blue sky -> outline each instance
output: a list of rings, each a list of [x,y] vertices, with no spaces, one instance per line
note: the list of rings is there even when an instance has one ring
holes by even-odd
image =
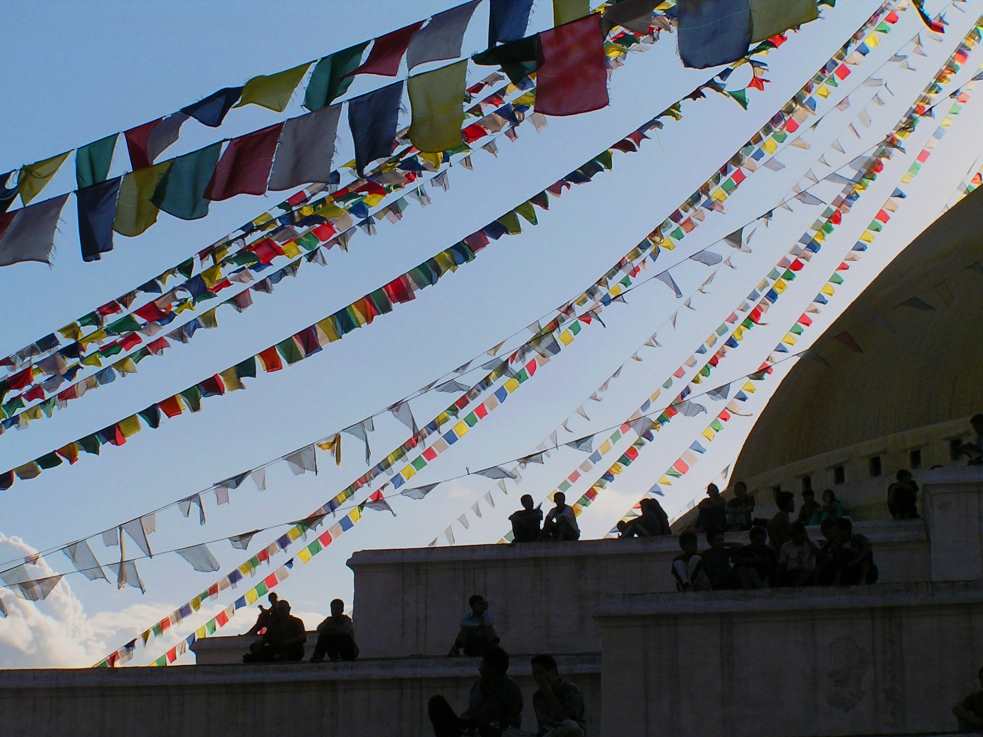
[[[874,0],[845,0],[769,58],[768,92],[753,93],[749,112],[718,96],[686,108],[683,123],[670,122],[634,156],[615,155],[615,170],[554,200],[538,227],[496,243],[471,264],[379,322],[280,374],[258,378],[242,393],[205,401],[204,411],[138,434],[124,447],[18,484],[0,500],[0,532],[41,548],[104,529],[355,422],[448,371],[581,290],[660,221],[771,115],[877,6]],[[9,61],[0,72],[6,99],[5,135],[0,142],[0,170],[30,162],[154,118],[250,76],[288,68],[446,8],[450,3],[376,1],[370,14],[356,3],[281,3],[274,19],[267,5],[242,1],[233,14],[215,4],[176,2],[155,6],[106,1],[85,9],[73,3],[10,3],[0,38]],[[241,359],[350,302],[530,197],[680,97],[710,73],[680,68],[671,35],[632,56],[610,81],[611,107],[572,119],[553,119],[541,134],[525,123],[515,143],[500,139],[498,157],[476,152],[473,173],[454,166],[448,194],[430,187],[434,203],[425,210],[413,204],[400,224],[380,223],[377,236],[355,235],[348,254],[334,248],[324,269],[309,265],[241,315],[220,311],[220,327],[141,365],[139,373],[84,397],[49,419],[0,437],[0,467],[10,467],[110,423]],[[628,365],[601,404],[589,403],[590,423],[578,418],[571,426],[580,434],[615,423],[633,410],[727,314],[819,213],[799,204],[753,235],[752,254],[733,257],[738,269],[722,273],[672,330],[667,321],[677,306],[663,285],[649,284],[606,313],[607,329],[591,328],[539,377],[418,480],[420,484],[530,452],[656,329],[664,348]],[[189,224],[162,214],[158,224],[138,239],[117,238],[116,250],[97,263],[80,262],[73,201],[65,208],[53,267],[30,263],[0,270],[0,293],[7,317],[0,332],[0,353],[8,353],[190,255],[283,198],[247,196],[213,206],[210,218]],[[25,613],[0,621],[0,663],[85,665],[138,632],[209,583],[215,574],[196,574],[174,555],[139,564],[148,594],[68,577],[25,645]],[[915,73],[889,63],[880,73],[896,94],[869,111],[874,121],[859,140],[845,129],[875,90],[861,88],[810,137],[813,148],[782,153],[782,172],[762,171],[686,244],[686,253],[712,242],[779,200],[810,167],[837,137],[850,155],[828,156],[834,164],[850,159],[888,130],[979,13],[979,1],[951,13],[953,28],[942,43],[925,40],[926,58],[914,57]],[[282,588],[311,626],[335,595],[350,599],[351,575],[343,563],[354,549],[425,545],[495,484],[474,478],[442,485],[423,502],[395,501],[396,518],[376,512]],[[173,512],[160,515],[154,548],[177,547],[303,516],[363,472],[362,448],[346,438],[343,467],[298,479],[278,467],[263,494],[248,488],[211,515],[205,529]],[[971,104],[909,191],[909,201],[871,255],[851,270],[840,298],[818,322],[826,325],[905,243],[936,216],[979,151],[980,104]],[[704,426],[697,420],[674,424],[582,519],[586,537],[602,535]],[[762,330],[713,375],[722,381],[754,369],[840,259],[865,221],[859,206],[851,233],[833,240]],[[750,419],[734,422],[690,476],[674,487],[666,506],[680,511],[734,458]],[[253,106],[233,111],[219,133],[189,123],[170,155],[257,128],[282,117]],[[497,540],[520,491],[510,486],[510,496],[468,530],[455,529],[459,544]],[[542,467],[530,468],[523,488],[540,497],[581,459],[567,450]],[[910,11],[850,80],[869,74],[920,27]],[[403,427],[391,418],[380,418],[372,449],[386,451],[404,439]],[[863,205],[875,212],[908,162],[894,161],[895,177],[885,177]],[[450,396],[432,393],[413,402],[416,418],[427,420]],[[676,276],[686,294],[699,285],[708,270],[692,263]],[[464,47],[481,48],[486,10],[481,7],[472,22]],[[242,553],[221,542],[211,547],[226,569],[242,560]],[[550,3],[540,1],[529,28],[550,25]],[[67,165],[45,194],[72,187],[73,169]],[[64,632],[73,632],[85,647],[58,652]],[[382,79],[357,80],[351,92],[373,89]],[[120,142],[113,172],[125,170],[125,153]],[[251,617],[240,615],[228,631],[243,630]],[[96,554],[110,562],[113,553],[95,542]],[[339,161],[352,149],[343,133]],[[272,533],[254,540],[252,551],[272,539]],[[2,559],[21,554],[0,544]],[[56,570],[67,570],[67,560],[52,558]],[[300,112],[297,94],[286,114]]]

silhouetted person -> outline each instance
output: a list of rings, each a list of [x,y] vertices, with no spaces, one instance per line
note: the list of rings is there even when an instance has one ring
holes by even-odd
[[[583,696],[576,685],[560,676],[555,658],[546,654],[540,654],[531,658],[532,676],[538,687],[533,696],[533,703],[538,725],[538,735],[545,737],[585,737],[585,708]]]
[[[726,503],[716,485],[711,483],[707,487],[706,493],[707,497],[699,503],[696,524],[697,529],[706,533],[726,531]]]
[[[488,602],[481,595],[475,594],[469,598],[470,612],[462,619],[461,626],[454,643],[449,653],[450,656],[458,656],[463,652],[467,657],[481,657],[490,649],[498,645],[499,639],[493,624],[493,618],[489,610]]]
[[[775,580],[777,565],[777,556],[775,552],[767,543],[767,533],[765,528],[759,525],[754,525],[749,532],[750,543],[738,549],[732,555],[735,576],[742,589],[753,589],[770,587]]]
[[[970,424],[975,437],[959,446],[956,453],[957,457],[963,456],[967,458],[969,465],[978,465],[983,464],[983,413],[977,413],[970,420]]]
[[[358,657],[359,650],[354,638],[354,627],[352,619],[344,613],[344,602],[340,599],[333,599],[330,604],[330,615],[317,626],[318,638],[311,659],[311,663],[322,662],[326,654],[331,662],[342,660],[351,662]]]
[[[953,713],[957,718],[960,732],[974,732],[983,731],[983,667],[978,672],[978,679],[982,688],[970,694],[953,707]]]
[[[797,517],[797,521],[805,525],[818,525],[821,520],[821,505],[815,500],[815,492],[810,488],[802,491],[802,502]]]
[[[679,546],[683,552],[675,557],[672,564],[672,574],[675,579],[677,591],[705,591],[711,589],[711,585],[703,564],[703,560],[698,551],[698,539],[695,533],[691,531],[685,531],[679,537]]]
[[[493,647],[484,654],[479,669],[479,678],[471,688],[468,706],[459,716],[442,695],[432,696],[428,704],[428,714],[434,729],[434,737],[460,737],[470,730],[476,729],[479,737],[500,737],[507,728],[520,728],[523,701],[520,689],[508,676],[509,655],[499,647]]]
[[[263,635],[269,626],[271,617],[277,603],[278,597],[276,593],[271,592],[268,596],[268,601],[270,605],[269,609],[265,608],[261,605],[259,605],[260,612],[254,625],[246,634],[253,635]]]
[[[710,547],[701,554],[704,569],[714,590],[720,590],[732,588],[734,584],[734,578],[731,558],[733,551],[725,542],[724,532],[719,531],[707,533],[706,538]]]
[[[837,520],[845,515],[845,510],[842,504],[831,489],[827,489],[823,491],[822,500],[822,505],[820,513],[820,521],[827,519]]]
[[[534,501],[530,494],[524,494],[520,500],[523,508],[510,515],[509,519],[512,525],[513,537],[513,542],[533,542],[538,540],[541,533],[540,526],[543,519],[543,513],[540,507],[533,508]]]
[[[874,562],[871,543],[866,536],[854,533],[852,521],[848,518],[842,517],[836,521],[836,535],[841,544],[841,558],[839,568],[839,584],[848,586],[877,583],[879,572]]]
[[[574,541],[580,538],[580,530],[574,510],[565,503],[565,494],[557,492],[553,499],[555,506],[549,511],[544,522],[542,533],[543,539],[562,541]]]
[[[641,515],[628,522],[622,534],[622,538],[641,537],[650,537],[670,535],[671,530],[667,514],[655,498],[644,498],[640,503]]]
[[[910,471],[902,469],[897,472],[895,481],[888,488],[888,508],[893,519],[917,519],[919,515],[917,509],[918,485],[914,480]]]
[[[755,506],[755,498],[748,493],[746,482],[739,481],[734,484],[734,496],[726,502],[726,527],[730,530],[751,530],[753,514]]]
[[[250,652],[243,656],[243,662],[296,662],[303,659],[306,630],[302,620],[290,615],[291,605],[286,600],[278,600],[265,635],[250,647]]]
[[[823,539],[817,547],[817,561],[815,581],[818,585],[833,585],[837,576],[836,565],[836,557],[839,547],[837,541],[836,520],[826,518],[820,524],[820,528]]]
[[[791,525],[791,538],[783,544],[779,553],[779,585],[795,587],[810,585],[813,581],[816,568],[816,549],[808,536],[805,526],[802,522],[797,521]]]
[[[767,527],[769,543],[776,552],[780,552],[782,545],[791,538],[791,516],[794,511],[794,495],[790,492],[778,490],[775,495],[775,499],[778,510],[768,523]]]

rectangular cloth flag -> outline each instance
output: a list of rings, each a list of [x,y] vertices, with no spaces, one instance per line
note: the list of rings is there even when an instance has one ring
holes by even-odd
[[[434,15],[423,29],[416,33],[410,42],[407,53],[407,64],[409,68],[431,61],[451,59],[458,57],[461,53],[463,37],[472,16],[480,0],[472,0],[459,6]]]
[[[553,12],[554,26],[559,26],[584,17],[590,12],[589,0],[553,0]]]
[[[353,135],[358,173],[361,175],[366,165],[377,159],[389,156],[393,149],[401,97],[403,89],[403,81],[398,81],[374,91],[351,100],[348,109],[349,126]]]
[[[81,189],[105,181],[110,167],[119,133],[115,133],[76,149],[76,173],[77,187]]]
[[[335,150],[335,141],[340,113],[340,105],[320,109],[315,112],[285,121],[273,165],[268,189],[277,191],[312,182],[328,182]]]
[[[68,198],[68,194],[53,198],[11,212],[0,214],[0,266],[5,266],[26,261],[36,261],[49,263],[57,224],[64,205]]]
[[[310,65],[310,61],[292,68],[272,75],[258,75],[247,81],[241,92],[240,100],[234,107],[242,107],[248,104],[255,104],[277,112],[283,112],[291,96]]]
[[[304,106],[311,111],[318,110],[329,105],[338,97],[345,93],[353,81],[352,72],[359,64],[363,52],[370,42],[363,42],[320,59],[315,66],[308,84],[305,96]]]
[[[751,42],[759,42],[797,26],[818,19],[818,10],[816,0],[751,0],[752,35]]]
[[[749,0],[682,0],[678,5],[678,50],[684,65],[691,68],[705,68],[733,62],[746,55],[751,40],[751,14]]]
[[[401,60],[413,36],[422,25],[423,21],[415,23],[381,36],[375,40],[368,57],[362,65],[348,73],[349,77],[359,74],[373,74],[393,77],[397,74]]]
[[[22,167],[18,181],[18,191],[25,206],[44,189],[47,184],[55,175],[70,152],[65,153]]]
[[[463,108],[468,60],[463,60],[432,71],[410,77],[407,86],[412,109],[412,121],[409,131],[409,138],[419,150],[425,152],[440,152],[453,148],[461,143],[461,128],[464,118]]]
[[[153,196],[153,202],[157,207],[175,217],[186,220],[203,218],[208,214],[209,200],[205,198],[204,193],[214,173],[221,150],[221,141],[171,160],[171,166],[165,177],[161,180]]]
[[[205,195],[209,200],[218,201],[227,199],[238,194],[249,194],[260,195],[265,194],[273,157],[283,124],[279,123],[255,132],[233,139],[229,144],[222,156],[206,189]]]
[[[171,167],[171,162],[166,161],[153,166],[136,170],[125,175],[122,181],[117,202],[114,230],[124,235],[133,237],[139,235],[156,222],[160,210],[152,201],[155,191]]]
[[[606,62],[601,29],[601,18],[599,14],[593,14],[581,19],[541,33],[540,40],[536,111],[546,115],[570,115],[582,113],[605,107],[608,103]]]
[[[76,194],[77,199],[79,235],[83,261],[100,260],[101,254],[111,251],[113,247],[113,223],[115,216],[115,206],[121,183],[121,177],[116,177],[97,185],[80,190]]]
[[[221,89],[197,102],[182,108],[181,112],[194,118],[204,125],[211,127],[217,127],[221,125],[226,115],[231,108],[239,99],[243,90],[241,87],[230,87]]]
[[[516,40],[525,36],[533,0],[490,0],[489,17],[489,32],[488,47],[494,47],[497,43]]]

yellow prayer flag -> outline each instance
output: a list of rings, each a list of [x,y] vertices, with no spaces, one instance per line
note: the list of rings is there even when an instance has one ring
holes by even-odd
[[[301,251],[295,240],[291,240],[281,245],[284,255],[291,259],[295,258],[300,255]]]
[[[266,225],[274,221],[274,218],[268,213],[262,213],[251,221],[253,225],[258,228],[262,228]]]
[[[718,202],[722,202],[727,199],[727,195],[725,191],[719,187],[714,189],[711,193],[711,199]]]
[[[787,284],[784,279],[780,278],[774,282],[772,287],[775,291],[777,293],[781,294],[786,290]]]
[[[590,11],[588,0],[553,0],[553,9],[554,27],[585,17]]]
[[[357,506],[349,512],[348,517],[352,522],[356,522],[360,519],[361,515],[361,511]]]
[[[341,461],[342,442],[340,433],[337,433],[329,439],[321,441],[315,444],[322,450],[334,453],[336,465],[340,465]]]
[[[752,0],[751,5],[752,29],[752,43],[759,42],[797,26],[815,20],[818,16],[817,0]]]
[[[196,639],[200,640],[207,638],[207,632],[206,627],[202,626],[195,631]]]
[[[293,92],[306,72],[311,62],[307,62],[293,68],[271,75],[259,75],[247,81],[242,91],[240,100],[234,107],[241,107],[251,103],[279,112],[284,110]]]
[[[339,340],[340,336],[337,331],[335,321],[330,317],[319,321],[316,325],[320,333],[323,334],[325,340],[320,342],[331,342]]]
[[[796,344],[797,340],[795,335],[791,333],[787,333],[782,340],[783,343],[789,346],[793,346]]]
[[[835,291],[832,285],[828,283],[824,283],[820,291],[823,295],[829,296],[833,296]]]
[[[58,329],[58,333],[63,336],[66,340],[77,341],[82,336],[81,328],[78,323],[73,322],[63,327]]]
[[[102,365],[101,359],[97,352],[89,355],[84,356],[80,359],[80,363],[84,365],[97,367],[101,367]]]
[[[362,196],[363,202],[369,207],[374,207],[378,205],[381,201],[385,199],[385,195],[376,193],[369,193]]]
[[[778,146],[776,142],[772,138],[768,138],[763,141],[761,148],[769,155],[773,155],[777,150]]]
[[[659,484],[664,486],[672,484],[672,480],[669,476],[663,475],[659,480]]]
[[[192,610],[196,611],[200,609],[201,603],[201,596],[196,596],[192,598],[190,603]]]
[[[244,387],[234,367],[220,373],[220,375],[227,391],[235,391],[243,389]]]
[[[133,358],[128,356],[116,362],[113,366],[120,374],[131,374],[137,372],[137,366]]]
[[[755,384],[749,380],[742,386],[742,390],[747,393],[755,393],[756,389]]]
[[[87,348],[89,343],[100,342],[107,337],[107,333],[102,328],[87,335],[81,337],[77,340],[83,349]]]
[[[400,471],[400,475],[407,481],[416,475],[416,471],[411,465],[407,465]]]
[[[301,529],[297,525],[289,529],[287,533],[288,536],[291,541],[294,541],[301,537],[303,533]]]
[[[864,42],[867,46],[871,48],[875,48],[879,45],[880,41],[877,33],[871,33],[865,38]]]
[[[510,394],[517,390],[520,385],[518,381],[514,378],[510,378],[505,381],[503,385],[507,392]]]
[[[738,325],[735,329],[732,336],[735,341],[741,341],[744,335],[745,331],[744,326]]]
[[[574,337],[569,329],[565,329],[560,333],[559,338],[560,342],[564,344],[564,345],[568,345],[574,341]]]
[[[248,563],[241,564],[238,568],[239,572],[244,576],[248,576],[252,574],[253,569],[251,565],[247,562]]]
[[[459,438],[462,437],[468,433],[470,428],[464,421],[458,421],[453,428],[454,432]]]
[[[57,171],[68,156],[70,152],[65,153],[22,167],[19,177],[18,186],[18,191],[25,205],[40,193]]]
[[[860,240],[865,243],[869,244],[873,242],[875,237],[873,231],[868,230],[864,230],[860,237]]]
[[[159,210],[152,200],[153,195],[161,181],[170,169],[172,162],[168,161],[153,166],[136,170],[125,175],[122,180],[116,205],[116,214],[113,226],[114,231],[127,236],[139,236],[157,221]]]
[[[245,597],[247,604],[251,604],[255,603],[258,599],[258,595],[255,588],[251,588],[246,592]]]
[[[708,441],[712,441],[715,436],[713,429],[709,427],[703,430],[703,435]]]
[[[207,287],[210,289],[222,280],[224,276],[220,265],[216,265],[201,271],[201,276]]]
[[[599,448],[599,452],[603,455],[609,452],[612,448],[612,444],[610,440],[604,440]]]
[[[298,552],[297,557],[304,563],[309,562],[312,556],[308,548],[305,547]]]
[[[412,110],[412,120],[408,135],[413,144],[422,152],[441,152],[461,145],[461,128],[464,118],[463,106],[465,90],[465,77],[468,63],[466,59],[423,74],[410,76],[407,85]]]

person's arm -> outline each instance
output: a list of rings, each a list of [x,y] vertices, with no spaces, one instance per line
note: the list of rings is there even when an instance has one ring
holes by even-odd
[[[969,707],[969,696],[953,707],[953,713],[962,724],[968,725],[974,728],[979,728],[983,729],[983,716],[979,715]]]

